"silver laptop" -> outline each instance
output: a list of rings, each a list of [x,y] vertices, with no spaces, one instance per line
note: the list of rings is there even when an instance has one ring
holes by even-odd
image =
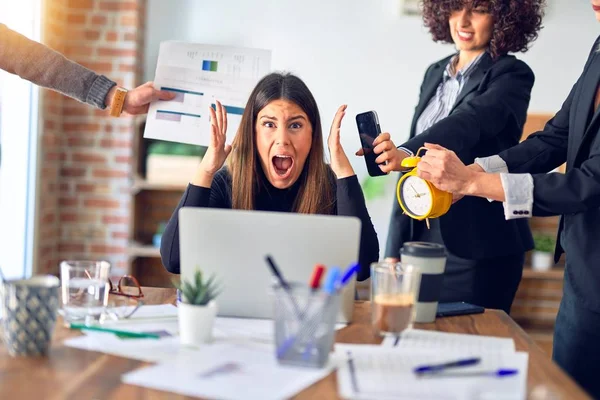
[[[344,270],[352,263],[358,261],[361,221],[355,217],[311,215],[291,213],[184,207],[179,212],[180,266],[181,278],[190,280],[198,267],[206,277],[214,274],[223,287],[222,293],[217,298],[219,316],[258,318],[272,318],[273,312],[272,286],[274,278],[264,259],[267,254],[271,255],[288,282],[308,283],[315,265],[323,264],[327,267],[337,266]],[[342,290],[341,309],[337,322],[348,322],[352,321],[355,287],[355,278]]]

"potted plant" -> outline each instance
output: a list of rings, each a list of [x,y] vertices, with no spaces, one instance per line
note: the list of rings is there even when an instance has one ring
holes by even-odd
[[[554,237],[546,234],[536,233],[534,236],[534,250],[531,257],[532,269],[540,271],[544,271],[550,269],[553,264],[553,254],[556,242]]]
[[[182,143],[162,141],[156,141],[149,145],[146,161],[146,180],[153,183],[172,184],[187,184],[195,172],[206,150],[206,147],[199,146]]]
[[[178,300],[178,316],[180,336],[181,343],[184,345],[199,346],[211,340],[214,321],[217,311],[217,305],[215,299],[220,291],[213,276],[204,281],[201,270],[198,268],[192,281],[185,281],[182,280],[180,284],[174,283],[179,290],[181,296]]]

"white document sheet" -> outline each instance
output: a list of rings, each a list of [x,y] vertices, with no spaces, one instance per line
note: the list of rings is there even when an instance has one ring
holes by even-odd
[[[209,107],[214,105],[216,99],[225,106],[228,114],[228,123],[227,142],[230,143],[237,132],[246,103],[253,88],[262,77],[271,71],[271,52],[266,50],[210,45],[172,41],[161,42],[154,82],[155,87],[174,92],[176,96],[174,100],[153,102],[150,106],[146,122],[144,137],[149,138],[207,146],[210,140]]]
[[[398,338],[392,337],[386,337],[381,345],[384,347],[393,347],[397,349],[424,349],[444,351],[447,350],[457,350],[469,354],[473,353],[476,354],[484,352],[515,352],[515,346],[512,338],[501,338],[497,337],[463,334],[451,333],[414,329],[403,332]]]
[[[288,398],[327,376],[335,366],[335,362],[332,358],[327,368],[317,369],[282,366],[278,365],[273,353],[268,351],[227,344],[209,346],[192,358],[181,358],[174,361],[140,369],[123,375],[121,379],[124,383],[191,396],[224,399],[252,399],[263,400]]]
[[[342,398],[349,399],[450,399],[455,400],[472,399],[497,399],[516,400],[525,399],[528,361],[528,354],[523,352],[493,353],[488,352],[480,355],[482,361],[476,365],[448,370],[442,374],[429,377],[418,377],[412,370],[419,366],[448,362],[466,358],[464,353],[455,351],[441,351],[400,349],[395,351],[380,346],[338,345],[334,349],[340,366],[337,372],[338,389]],[[520,371],[515,375],[503,377],[485,376],[459,376],[455,374],[474,373],[501,369],[516,369]],[[449,376],[452,371],[455,375]]]

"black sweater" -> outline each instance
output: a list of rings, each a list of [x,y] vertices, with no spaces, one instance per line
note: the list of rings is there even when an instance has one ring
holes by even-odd
[[[179,204],[169,220],[161,240],[161,255],[162,261],[168,271],[172,273],[180,273],[180,268],[178,212],[181,207],[206,207],[232,209],[231,176],[226,168],[222,168],[215,176],[210,189],[189,184]],[[356,279],[360,281],[367,279],[370,275],[370,264],[378,260],[379,256],[379,246],[377,236],[366,207],[361,187],[356,176],[352,176],[344,179],[332,179],[331,184],[335,186],[336,195],[333,214],[337,215],[358,217],[362,222],[359,258],[361,268]],[[299,180],[291,187],[287,189],[276,189],[264,179],[264,183],[260,186],[255,201],[255,210],[262,211],[292,212],[294,202],[299,190]]]

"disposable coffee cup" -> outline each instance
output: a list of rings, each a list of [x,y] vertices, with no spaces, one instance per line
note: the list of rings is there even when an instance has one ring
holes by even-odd
[[[418,298],[416,304],[416,309],[415,322],[424,323],[434,322],[436,317],[437,308],[443,283],[443,277],[446,261],[446,251],[444,246],[439,244],[427,242],[405,242],[400,252],[402,265],[406,266],[410,265],[418,268],[421,274],[421,278]]]

